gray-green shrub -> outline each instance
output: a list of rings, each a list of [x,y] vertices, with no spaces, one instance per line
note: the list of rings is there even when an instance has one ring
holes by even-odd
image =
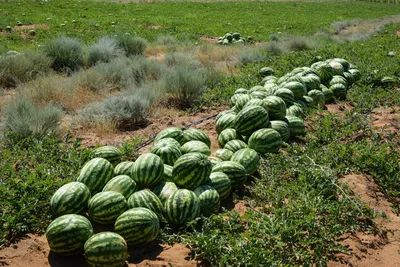
[[[83,47],[81,41],[77,39],[64,36],[60,36],[47,42],[44,46],[44,50],[47,55],[52,59],[52,68],[57,71],[69,72],[77,70],[83,65],[84,59],[84,52]]]
[[[94,65],[99,62],[110,62],[112,59],[117,57],[123,55],[123,50],[119,47],[118,42],[116,39],[111,38],[107,36],[103,37],[101,37],[97,42],[92,44],[88,46],[88,65],[90,66]]]
[[[129,34],[125,33],[121,33],[116,36],[116,38],[117,42],[120,48],[124,51],[126,56],[139,55],[145,54],[144,53],[144,52],[148,45],[147,41],[143,38],[138,36],[133,36]]]

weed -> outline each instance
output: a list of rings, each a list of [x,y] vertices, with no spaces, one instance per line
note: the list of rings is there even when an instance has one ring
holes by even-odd
[[[315,45],[312,39],[308,38],[309,37],[295,36],[290,36],[285,38],[284,43],[285,46],[288,51],[298,52],[299,51],[308,50],[312,49]]]
[[[82,44],[78,39],[62,36],[55,39],[48,41],[44,46],[44,51],[52,60],[52,68],[57,71],[69,72],[78,70],[82,66],[84,59],[84,54]]]
[[[242,50],[238,55],[237,58],[238,62],[242,65],[247,65],[253,63],[257,63],[262,62],[268,59],[268,55],[267,55],[261,50],[262,49],[250,47],[252,48],[247,48]]]
[[[129,34],[124,33],[126,34],[117,34],[116,39],[120,48],[122,48],[125,53],[126,56],[138,55],[142,55],[146,49],[148,45],[147,41],[144,38],[136,36],[132,36]]]
[[[30,102],[30,100],[23,96],[19,96],[9,103],[5,111],[5,129],[7,134],[6,137],[10,143],[13,143],[23,139],[33,134],[36,134],[40,136],[45,136],[54,133],[58,130],[59,123],[63,113],[59,108],[50,104],[43,107],[36,106]]]
[[[114,39],[106,36],[105,37],[101,37],[96,43],[92,44],[88,47],[88,63],[90,66],[94,65],[99,62],[109,62],[113,59],[123,54],[122,50],[119,48],[117,40]]]

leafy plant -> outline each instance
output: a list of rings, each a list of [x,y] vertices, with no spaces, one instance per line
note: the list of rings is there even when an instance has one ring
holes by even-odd
[[[64,36],[60,36],[47,42],[44,46],[44,51],[52,60],[52,68],[57,71],[66,71],[66,72],[78,70],[82,65],[84,60],[84,56],[82,44],[78,39],[73,38]]]

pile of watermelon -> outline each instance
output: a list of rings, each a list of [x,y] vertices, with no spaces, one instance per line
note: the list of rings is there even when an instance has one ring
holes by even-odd
[[[231,33],[226,33],[225,35],[218,38],[218,44],[224,45],[239,44],[251,43],[255,41],[253,39],[250,35],[246,38],[241,37],[240,33],[233,33],[229,32]]]
[[[51,211],[55,218],[47,228],[46,235],[51,251],[61,255],[74,255],[84,253],[88,266],[123,266],[128,257],[128,246],[135,247],[155,240],[158,236],[161,228],[167,224],[176,229],[182,229],[201,216],[206,217],[218,212],[221,201],[228,197],[232,191],[244,184],[248,176],[257,171],[261,154],[278,152],[282,144],[291,138],[305,134],[304,115],[303,109],[309,107],[320,107],[336,98],[344,98],[348,89],[362,74],[344,59],[334,59],[315,63],[310,67],[297,68],[280,78],[274,76],[274,71],[268,67],[261,69],[262,83],[249,89],[239,88],[230,99],[231,109],[219,113],[216,120],[219,149],[211,153],[211,144],[209,136],[202,130],[191,128],[184,130],[177,127],[170,127],[160,132],[156,137],[150,152],[140,155],[135,162],[127,161],[121,162],[122,155],[118,148],[111,146],[99,147],[93,151],[92,158],[84,165],[75,181],[64,185],[55,192],[50,201]],[[113,231],[94,233],[93,226],[108,225]]]

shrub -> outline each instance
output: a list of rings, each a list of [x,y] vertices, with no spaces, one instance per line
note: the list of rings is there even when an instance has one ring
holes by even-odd
[[[273,42],[269,42],[261,46],[260,49],[266,52],[270,53],[274,55],[278,55],[283,53],[286,52],[287,52],[283,46],[282,43],[274,41]]]
[[[163,73],[167,71],[165,65],[160,63],[153,60],[150,60],[143,56],[136,56],[131,58],[130,57],[130,62],[129,67],[131,76],[135,82],[137,86],[147,83],[158,80],[162,77]]]
[[[123,57],[113,59],[110,63],[100,63],[93,67],[93,70],[103,77],[104,82],[113,87],[117,87],[122,89],[129,88],[134,82],[129,65],[130,67],[131,61],[129,58]]]
[[[39,51],[28,51],[23,53],[19,53],[15,55],[9,55],[0,57],[0,85],[7,87],[16,87],[18,83],[22,82],[26,82],[31,80],[50,71],[51,59],[44,54],[43,52]]]
[[[171,54],[166,55],[164,61],[167,66],[171,68],[177,67],[179,66],[183,67],[183,66],[190,69],[195,69],[202,68],[203,66],[192,54],[176,52]]]
[[[23,96],[20,96],[11,101],[5,109],[5,126],[6,134],[9,133],[6,137],[10,143],[16,142],[33,134],[44,136],[56,133],[63,113],[61,109],[51,104],[49,104],[43,107],[34,105],[29,99]]]
[[[313,48],[315,46],[313,41],[310,39],[306,37],[298,36],[290,36],[285,39],[284,44],[287,49],[287,50],[296,52],[300,51],[309,50]]]
[[[169,35],[163,35],[161,36],[160,36],[156,39],[155,44],[160,45],[171,47],[172,47],[178,44],[178,42],[173,36]]]
[[[131,36],[130,34],[124,33],[126,34],[118,34],[116,37],[117,42],[120,48],[122,48],[125,53],[126,56],[137,55],[142,55],[147,47],[148,43],[147,42],[144,38],[136,36]]]
[[[118,128],[127,129],[134,129],[146,125],[150,110],[152,99],[151,90],[139,89],[132,89],[127,92],[124,92],[117,95],[111,96],[100,102],[95,102],[88,105],[79,112],[78,119],[82,122],[90,125],[107,124],[114,123]]]
[[[95,92],[100,92],[109,88],[111,86],[105,81],[106,79],[101,72],[96,69],[91,68],[86,70],[78,72],[74,77],[76,80],[76,85],[81,88]]]
[[[117,40],[114,39],[106,36],[101,38],[95,43],[91,44],[88,48],[88,63],[90,66],[94,65],[99,62],[109,62],[114,58],[119,56],[123,54],[123,50],[119,47]]]
[[[80,68],[83,64],[84,54],[82,44],[78,39],[62,36],[55,39],[51,40],[44,45],[44,50],[47,55],[52,59],[52,68],[57,71],[63,71],[67,72],[74,71]]]
[[[260,49],[250,48],[246,48],[248,49],[244,49],[238,54],[237,59],[240,64],[245,65],[253,63],[262,62],[268,59],[268,56]]]

